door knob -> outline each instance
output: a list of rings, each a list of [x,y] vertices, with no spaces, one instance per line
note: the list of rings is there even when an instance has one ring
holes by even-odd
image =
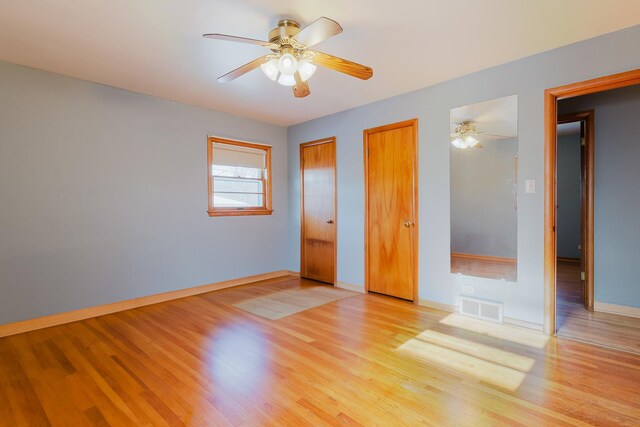
[[[334,220],[330,219],[329,218],[326,222],[329,224],[333,224],[334,222]]]
[[[403,225],[406,227],[410,227],[412,223],[410,222],[412,221],[406,220],[405,220]]]

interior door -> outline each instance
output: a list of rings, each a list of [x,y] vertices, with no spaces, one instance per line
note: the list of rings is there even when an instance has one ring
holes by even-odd
[[[336,194],[335,185],[336,171],[335,138],[331,138],[302,144],[300,149],[301,171],[301,276],[307,278],[334,284],[336,280],[336,205],[335,200]]]
[[[417,119],[365,131],[365,172],[366,214],[365,237],[366,243],[365,266],[365,278],[367,289],[374,292],[414,301],[417,295],[417,171],[416,165],[417,153]]]

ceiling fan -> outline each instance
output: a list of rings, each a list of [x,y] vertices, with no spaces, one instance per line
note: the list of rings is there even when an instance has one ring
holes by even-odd
[[[259,67],[268,78],[283,85],[293,87],[294,96],[299,98],[309,96],[310,90],[307,81],[314,73],[317,65],[323,66],[349,75],[364,80],[371,78],[373,74],[372,68],[350,61],[311,49],[311,47],[333,36],[342,32],[342,27],[335,21],[325,17],[321,17],[301,30],[298,22],[288,19],[279,20],[277,27],[269,32],[268,37],[269,41],[265,41],[216,33],[212,34],[203,34],[204,38],[216,39],[258,45],[270,49],[272,53],[260,57],[218,78],[218,82],[229,82]]]
[[[454,130],[450,135],[452,145],[457,148],[462,149],[466,149],[475,147],[478,148],[484,148],[479,143],[478,137],[483,136],[490,137],[494,137],[497,139],[508,138],[508,136],[504,135],[489,134],[484,132],[477,131],[475,122],[470,120],[466,120],[457,124]]]

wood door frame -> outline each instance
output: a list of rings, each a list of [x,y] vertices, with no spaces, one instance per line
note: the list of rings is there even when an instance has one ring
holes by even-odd
[[[581,175],[582,179],[581,186],[581,236],[584,240],[581,244],[585,245],[582,252],[585,256],[584,263],[585,272],[584,295],[584,304],[587,309],[593,310],[594,301],[594,187],[595,123],[595,113],[593,109],[588,111],[576,112],[560,115],[557,117],[557,124],[571,123],[576,122],[584,123],[584,162],[581,162]]]
[[[544,133],[545,180],[544,185],[545,198],[544,223],[544,334],[551,335],[556,335],[556,259],[557,255],[556,238],[556,211],[557,197],[556,193],[557,163],[557,101],[563,99],[615,89],[633,85],[640,84],[640,69],[620,73],[548,89],[544,93],[545,128]]]
[[[334,182],[333,194],[334,196],[333,215],[334,235],[334,247],[333,252],[334,270],[333,285],[337,286],[337,227],[338,223],[337,218],[337,168],[336,145],[336,136],[315,140],[300,144],[299,152],[300,174],[300,250],[300,274],[302,275],[306,258],[304,247],[305,234],[304,229],[305,220],[304,207],[304,171],[303,156],[304,148],[328,143],[333,144],[333,160]]]
[[[369,203],[369,166],[367,153],[369,146],[369,135],[375,133],[387,131],[412,126],[412,131],[414,144],[413,157],[413,209],[412,209],[414,233],[413,240],[413,259],[414,268],[413,275],[414,279],[413,288],[413,303],[418,304],[418,274],[419,270],[418,266],[419,262],[418,250],[419,230],[418,225],[419,221],[418,210],[418,189],[419,185],[418,162],[418,118],[408,120],[363,130],[363,147],[365,191],[365,225],[364,229],[365,259],[364,265],[365,269],[365,293],[369,292]]]

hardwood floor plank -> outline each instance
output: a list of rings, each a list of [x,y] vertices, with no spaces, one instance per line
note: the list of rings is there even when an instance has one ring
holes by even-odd
[[[27,425],[50,426],[51,424],[44,410],[42,401],[36,392],[27,374],[20,364],[19,360],[15,355],[11,345],[5,345],[0,352],[0,368],[3,372],[0,376],[3,380],[3,387],[6,391],[8,406],[11,410],[12,416],[6,419],[12,418],[16,421],[16,425]],[[27,345],[24,352],[19,353],[28,356],[29,350]]]

